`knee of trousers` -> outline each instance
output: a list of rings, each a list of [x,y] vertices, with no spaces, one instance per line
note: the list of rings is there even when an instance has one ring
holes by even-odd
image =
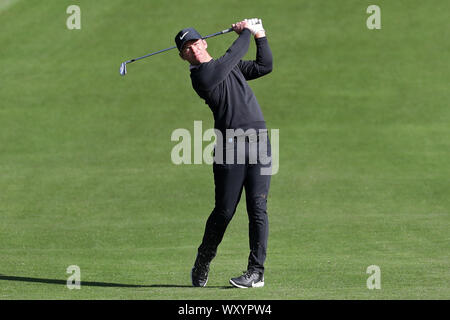
[[[212,214],[216,219],[220,219],[223,222],[227,224],[230,222],[234,214],[234,210],[233,210],[229,208],[219,207],[215,207],[212,213]]]
[[[247,201],[247,208],[249,212],[259,214],[267,214],[267,199],[265,195],[260,195],[249,198]]]

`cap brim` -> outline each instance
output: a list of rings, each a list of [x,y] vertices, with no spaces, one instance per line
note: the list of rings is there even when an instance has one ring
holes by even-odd
[[[195,41],[200,39],[204,39],[201,37],[193,37],[188,39],[187,39],[182,42],[180,47],[180,51],[183,50],[184,47],[187,42],[191,41]]]

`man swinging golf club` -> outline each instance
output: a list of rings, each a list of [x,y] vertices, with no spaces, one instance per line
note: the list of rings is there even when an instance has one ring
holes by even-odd
[[[207,43],[194,28],[183,29],[176,35],[175,40],[181,58],[190,64],[190,75],[193,88],[211,109],[214,115],[215,129],[221,132],[224,139],[222,144],[216,144],[215,157],[219,146],[227,151],[231,149],[237,152],[237,135],[230,139],[226,134],[227,129],[241,130],[245,143],[245,163],[236,163],[235,158],[230,162],[228,158],[226,163],[214,160],[213,167],[215,190],[215,206],[207,221],[202,242],[199,247],[191,274],[192,286],[203,287],[207,284],[210,264],[215,255],[226,229],[236,210],[243,188],[245,188],[247,210],[249,221],[249,234],[250,252],[247,268],[243,275],[229,280],[232,285],[239,288],[260,287],[264,286],[264,264],[266,256],[268,233],[267,200],[271,175],[261,175],[261,168],[270,166],[257,159],[256,163],[249,161],[249,145],[251,141],[263,141],[270,157],[270,143],[268,139],[260,139],[260,132],[267,134],[266,125],[259,104],[247,82],[272,72],[272,54],[260,19],[247,19],[232,25],[233,29],[239,36],[221,58],[213,59],[207,50]],[[251,34],[255,39],[257,52],[255,61],[241,60],[248,51]],[[245,134],[249,132],[259,132],[256,134]]]

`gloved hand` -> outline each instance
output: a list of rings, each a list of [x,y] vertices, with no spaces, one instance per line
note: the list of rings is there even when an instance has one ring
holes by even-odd
[[[243,20],[247,22],[247,27],[251,32],[254,35],[261,31],[265,31],[262,24],[262,20],[257,18],[252,18],[254,19],[244,19],[246,20]]]

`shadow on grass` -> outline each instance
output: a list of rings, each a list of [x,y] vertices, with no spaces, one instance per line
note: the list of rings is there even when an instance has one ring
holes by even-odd
[[[194,288],[190,285],[164,284],[142,285],[131,284],[111,283],[105,282],[85,281],[81,281],[81,286],[100,287],[105,287],[128,288]],[[0,275],[0,280],[13,281],[17,281],[35,283],[55,284],[67,286],[67,280],[54,279],[38,278]],[[228,286],[210,286],[205,288],[225,289],[229,289],[234,287]]]

